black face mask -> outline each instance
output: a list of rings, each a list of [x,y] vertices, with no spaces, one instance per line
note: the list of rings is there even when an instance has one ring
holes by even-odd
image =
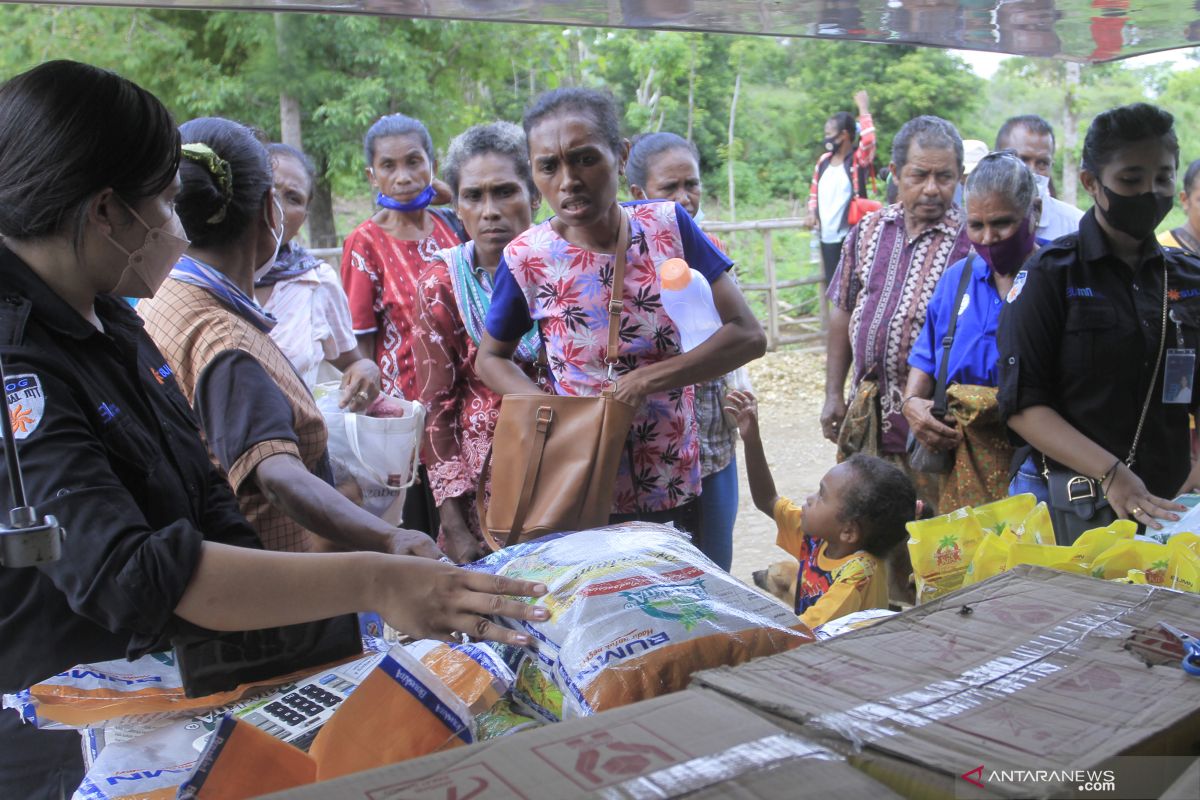
[[[1100,209],[1106,220],[1112,227],[1127,234],[1140,242],[1153,236],[1155,229],[1169,213],[1173,205],[1173,197],[1167,196],[1152,192],[1131,196],[1117,194],[1101,183],[1108,205],[1107,211]]]
[[[828,152],[834,152],[837,148],[837,136],[833,137],[825,137],[823,141],[824,149]]]

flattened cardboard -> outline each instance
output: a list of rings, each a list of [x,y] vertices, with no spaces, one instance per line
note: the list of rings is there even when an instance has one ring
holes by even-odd
[[[752,711],[717,694],[701,690],[673,694],[585,718],[562,723],[269,796],[273,800],[421,800],[470,797],[474,800],[511,800],[650,797],[745,798],[749,800],[779,800],[793,795],[800,784],[807,796],[839,795],[888,800],[897,796],[828,750],[782,730]]]
[[[1155,630],[1161,620],[1200,634],[1200,597],[1146,586],[1123,585],[1037,567],[1023,566],[861,630],[737,667],[699,673],[692,685],[707,687],[791,722],[799,733],[819,741],[839,741],[869,762],[872,753],[909,762],[951,779],[956,792],[963,787],[961,775],[983,765],[987,776],[1000,771],[1088,769],[1120,754],[1191,754],[1200,734],[1200,679],[1187,676],[1174,663],[1151,668],[1124,646],[1136,630]],[[987,792],[1016,797],[1041,796],[1065,790],[1063,786],[1000,779],[985,781]],[[911,796],[911,782],[888,782]]]

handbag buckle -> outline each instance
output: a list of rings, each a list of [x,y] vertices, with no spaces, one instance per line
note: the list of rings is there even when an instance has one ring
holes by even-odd
[[[1068,503],[1072,503],[1096,498],[1095,488],[1092,480],[1083,476],[1074,476],[1068,482],[1066,487]]]
[[[538,432],[543,433],[547,431],[553,419],[553,409],[548,406],[542,406],[538,408],[535,420],[535,427]]]

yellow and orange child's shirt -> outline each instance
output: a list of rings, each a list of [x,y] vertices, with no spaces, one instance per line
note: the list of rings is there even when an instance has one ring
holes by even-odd
[[[798,559],[800,565],[794,609],[803,623],[812,628],[854,612],[889,606],[885,565],[877,558],[862,550],[839,559],[833,559],[824,555],[826,543],[804,534],[802,526],[803,508],[782,497],[777,500],[773,515],[778,529],[776,545]]]

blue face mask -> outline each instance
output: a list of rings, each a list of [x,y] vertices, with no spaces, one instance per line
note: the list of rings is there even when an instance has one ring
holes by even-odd
[[[404,212],[410,212],[424,209],[430,205],[436,193],[431,183],[417,197],[407,203],[398,201],[381,192],[377,194],[376,203],[384,208]]]

